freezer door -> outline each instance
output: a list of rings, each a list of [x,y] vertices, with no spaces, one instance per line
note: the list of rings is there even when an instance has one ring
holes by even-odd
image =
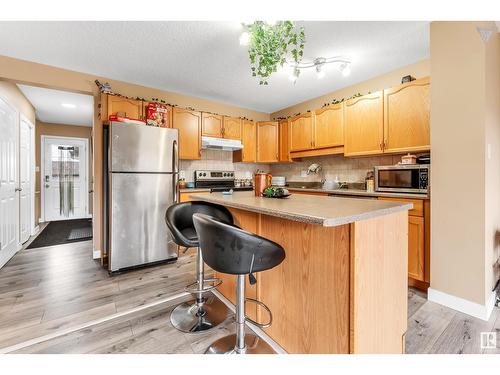
[[[164,174],[112,173],[111,204],[110,217],[110,270],[115,271],[125,268],[178,257],[176,246],[167,230],[165,219],[166,210],[173,202],[175,181],[176,175],[170,174]]]
[[[131,124],[111,122],[111,172],[175,172],[177,167],[177,153],[178,133],[177,129],[164,128],[142,125]]]

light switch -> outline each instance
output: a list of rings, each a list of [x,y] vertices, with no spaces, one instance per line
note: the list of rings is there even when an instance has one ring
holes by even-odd
[[[491,158],[491,145],[489,142],[487,145],[487,157],[489,161]]]
[[[40,167],[38,166],[35,167],[35,172],[40,172]]]
[[[307,171],[305,170],[301,170],[300,175],[300,177],[307,177]]]

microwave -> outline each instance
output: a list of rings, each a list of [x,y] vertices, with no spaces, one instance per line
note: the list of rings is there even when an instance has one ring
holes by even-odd
[[[427,194],[429,190],[429,186],[430,164],[400,164],[393,166],[380,166],[374,167],[375,186],[375,190],[379,192],[393,192],[408,193]]]

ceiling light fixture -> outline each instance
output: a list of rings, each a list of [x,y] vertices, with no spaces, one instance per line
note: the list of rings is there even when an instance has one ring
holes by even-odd
[[[309,62],[302,63],[295,65],[293,63],[289,65],[293,68],[294,75],[290,77],[290,80],[295,83],[296,80],[300,73],[301,69],[315,68],[317,76],[320,79],[326,76],[325,65],[335,63],[339,64],[338,68],[344,77],[347,77],[351,72],[351,67],[350,69],[351,61],[345,57],[339,56],[335,57],[328,58],[320,57],[316,58]]]
[[[74,104],[66,103],[62,103],[61,106],[66,108],[70,108],[72,109],[76,108],[76,105]]]
[[[247,46],[249,43],[250,36],[248,32],[246,31],[245,31],[240,35],[239,39],[240,45]]]
[[[299,76],[300,72],[300,70],[296,67],[294,67],[289,77],[289,80],[293,82],[295,84]]]

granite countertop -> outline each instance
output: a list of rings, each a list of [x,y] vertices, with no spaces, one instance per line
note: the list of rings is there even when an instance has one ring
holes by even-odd
[[[365,190],[361,189],[355,189],[351,188],[347,189],[336,189],[330,190],[319,188],[310,188],[290,187],[286,187],[290,192],[297,191],[321,192],[329,194],[340,195],[345,195],[375,197],[387,197],[402,198],[425,199],[429,199],[429,196],[425,194],[399,193],[379,192],[369,192]]]
[[[222,193],[200,194],[192,193],[190,197],[197,200],[209,202],[225,206],[301,222],[321,225],[327,227],[342,225],[362,220],[412,209],[413,205],[398,202],[328,196],[291,195],[289,198],[283,199],[256,197],[253,192],[236,192],[231,195],[223,195]]]

